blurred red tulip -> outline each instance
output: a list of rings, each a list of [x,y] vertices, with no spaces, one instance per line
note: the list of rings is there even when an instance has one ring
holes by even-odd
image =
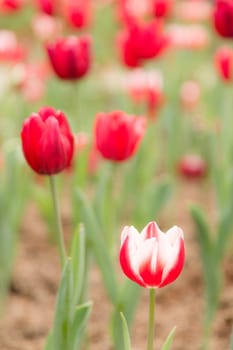
[[[153,0],[152,3],[152,9],[153,13],[157,19],[158,18],[164,17],[163,18],[170,16],[171,13],[173,9],[174,1],[175,0]]]
[[[20,61],[24,59],[26,55],[26,51],[19,43],[15,33],[11,31],[7,30],[0,30],[0,63],[1,61],[8,62],[15,62]]]
[[[144,62],[142,61],[154,58],[161,54],[167,47],[169,43],[168,37],[163,33],[163,29],[162,22],[157,20],[147,23],[131,23],[118,37],[118,42],[122,59],[125,64],[130,67],[137,67],[141,65]]]
[[[206,175],[207,169],[207,165],[205,161],[200,155],[194,154],[187,154],[182,157],[178,164],[178,170],[180,174],[184,177],[188,179],[198,179],[202,178]]]
[[[145,118],[126,114],[120,111],[115,111],[110,113],[99,113],[96,118],[94,130],[95,143],[96,147],[103,157],[106,159],[118,162],[119,161],[123,161],[133,156],[137,149],[139,144],[142,139],[144,135],[146,126],[146,122]]]
[[[125,226],[121,235],[121,245],[119,257],[121,267],[124,273],[129,279],[143,287],[148,288],[161,288],[175,281],[178,277],[183,269],[185,258],[185,250],[183,232],[181,228],[174,226],[164,233],[159,228],[156,222],[150,222],[140,233],[132,226]]]
[[[89,70],[91,62],[91,39],[89,35],[84,35],[79,37],[71,36],[64,38],[58,40],[52,43],[47,44],[47,50],[50,61],[56,75],[60,78],[66,80],[74,80],[79,79],[85,76]]]
[[[21,9],[24,3],[24,1],[22,0],[0,0],[0,13],[11,13],[17,11]]]
[[[232,81],[233,77],[233,49],[227,46],[222,46],[224,47],[219,48],[216,53],[215,56],[215,65],[220,77],[225,81]]]
[[[75,28],[77,28],[81,29],[86,27],[89,25],[91,17],[91,4],[90,0],[64,0],[63,3],[63,14],[69,24]]]
[[[141,69],[136,69],[129,73],[129,74],[126,78],[126,82],[128,91],[132,98],[137,104],[142,102],[146,104],[148,113],[148,117],[154,119],[156,116],[156,111],[160,108],[164,101],[163,86],[163,80],[161,72],[153,70],[154,71],[145,71]]]
[[[56,13],[57,7],[57,0],[35,0],[37,1],[37,5],[40,10],[41,11],[46,14],[49,15],[54,15]]]
[[[216,0],[215,4],[215,8],[213,14],[213,20],[215,28],[218,34],[223,37],[228,38],[233,38],[233,0]]]
[[[21,133],[22,147],[25,158],[30,166],[36,173],[44,175],[51,175],[59,173],[64,169],[70,166],[74,151],[74,138],[65,115],[62,111],[57,111],[50,107],[45,107],[40,109],[38,113],[34,113],[24,121]]]

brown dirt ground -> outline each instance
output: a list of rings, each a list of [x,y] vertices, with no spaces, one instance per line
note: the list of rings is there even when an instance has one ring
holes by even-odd
[[[11,285],[9,296],[5,306],[5,313],[0,323],[0,350],[42,350],[45,339],[52,323],[56,291],[59,282],[60,270],[56,247],[48,243],[47,228],[40,216],[35,205],[31,204],[27,209],[21,230],[21,238]],[[175,223],[184,229],[187,255],[184,271],[176,282],[158,291],[157,296],[155,330],[156,334],[155,349],[160,349],[163,341],[173,326],[177,327],[172,350],[199,350],[201,341],[201,325],[203,313],[203,294],[201,268],[199,260],[198,245],[196,241],[194,230],[187,208],[187,202],[192,201],[199,201],[204,204],[210,214],[214,216],[214,208],[209,204],[213,202],[206,185],[187,182],[178,188],[176,197],[170,203],[163,212],[159,223],[162,228],[166,229]],[[97,350],[112,350],[108,329],[111,306],[106,296],[98,269],[94,265],[91,274],[91,298],[94,304],[88,328],[90,340],[89,348]],[[233,324],[233,258],[228,257],[225,262],[224,271],[225,281],[218,314],[214,326],[214,332],[210,350],[228,350],[230,334]],[[138,308],[134,325],[131,333],[133,350],[145,349],[148,297],[147,291],[145,289]],[[63,216],[64,223],[70,222],[66,212]]]

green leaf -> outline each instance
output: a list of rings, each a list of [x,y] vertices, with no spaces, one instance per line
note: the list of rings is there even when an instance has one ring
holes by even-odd
[[[70,253],[73,275],[73,305],[76,305],[80,303],[80,299],[82,294],[83,287],[85,276],[85,245],[86,237],[84,226],[85,225],[79,224],[74,234],[71,242]]]
[[[93,210],[89,204],[84,194],[79,190],[75,190],[76,199],[79,203],[78,207],[81,212],[85,226],[88,242],[89,242],[96,261],[100,269],[106,289],[113,303],[116,304],[118,299],[117,284],[115,273],[112,261],[104,240]]]
[[[92,305],[92,304],[93,303],[90,302],[77,306],[74,312],[74,313],[70,335],[71,342],[72,344],[70,350],[77,350],[82,340],[84,332],[90,313]]]
[[[69,336],[69,332],[71,321],[70,307],[72,304],[72,272],[71,259],[67,259],[63,271],[61,281],[59,287],[58,292],[55,309],[55,314],[53,330],[53,342],[54,350],[65,350],[63,349],[69,350],[69,343],[70,339]]]
[[[121,312],[120,314],[122,322],[123,335],[124,341],[124,350],[131,350],[131,344],[129,332],[126,320],[123,313]]]
[[[204,260],[206,256],[206,254],[210,254],[211,250],[212,252],[213,247],[211,239],[210,230],[207,222],[204,216],[204,214],[201,208],[197,205],[191,205],[190,210],[193,219],[196,226],[196,231],[201,248],[202,256]]]
[[[176,328],[175,326],[170,332],[168,336],[163,345],[161,350],[169,350],[172,344],[172,343],[174,336]]]

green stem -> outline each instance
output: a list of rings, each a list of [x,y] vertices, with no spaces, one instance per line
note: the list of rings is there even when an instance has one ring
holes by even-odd
[[[58,245],[60,258],[62,267],[64,267],[67,255],[65,246],[63,232],[62,228],[61,217],[59,213],[58,201],[56,188],[54,176],[49,176],[50,185],[52,197],[54,213],[57,230],[56,231],[56,238]]]
[[[153,350],[154,335],[154,331],[155,307],[155,289],[153,288],[150,289],[149,306],[149,317],[148,332],[147,349],[148,350]]]

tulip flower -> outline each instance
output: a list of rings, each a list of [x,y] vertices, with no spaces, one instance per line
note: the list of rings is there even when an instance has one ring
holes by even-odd
[[[198,179],[202,178],[206,175],[207,169],[207,165],[205,161],[200,155],[196,154],[185,154],[181,159],[178,164],[178,170],[180,174],[184,177],[188,179]]]
[[[0,2],[0,13],[12,13],[17,11],[21,9],[23,5],[23,1],[21,0],[3,0],[1,1]]]
[[[185,257],[185,251],[183,233],[182,229],[176,226],[174,226],[165,233],[160,230],[156,222],[150,222],[140,233],[132,226],[125,226],[121,235],[121,245],[119,257],[121,267],[126,276],[137,284],[146,288],[160,288],[175,281],[183,269]]]
[[[37,4],[40,10],[41,11],[46,14],[49,15],[54,15],[56,11],[57,1],[58,0],[37,0]]]
[[[167,17],[171,14],[173,6],[173,0],[153,0],[152,5],[152,9],[155,17],[158,18],[163,18]]]
[[[89,36],[85,35],[79,37],[71,36],[56,41],[52,43],[47,44],[47,50],[50,62],[57,76],[62,79],[67,80],[74,80],[79,79],[86,75],[90,67],[91,61],[91,55],[90,51],[91,41]]]
[[[63,112],[57,111],[50,107],[45,107],[40,109],[38,113],[34,113],[28,118],[24,122],[21,133],[22,146],[24,155],[29,165],[36,173],[44,175],[53,175],[58,173],[70,166],[72,160],[74,149],[74,138],[71,132],[67,119]]]
[[[216,0],[215,4],[215,8],[213,14],[213,20],[214,26],[218,34],[223,37],[228,38],[233,38],[233,0]]]
[[[63,11],[64,16],[70,25],[75,28],[82,29],[86,27],[89,24],[91,15],[91,5],[90,0],[64,0]]]
[[[222,46],[224,47],[219,48],[215,55],[215,64],[220,77],[225,81],[232,81],[233,75],[233,51],[230,47],[226,46]]]
[[[162,24],[159,20],[155,20],[148,23],[141,24],[134,22],[129,25],[118,37],[118,43],[122,59],[122,60],[127,66],[132,68],[140,66],[145,61],[156,57],[162,53],[168,45],[169,41],[167,36],[163,32]]]
[[[119,111],[115,111],[110,113],[99,113],[96,118],[94,132],[95,141],[96,147],[103,157],[106,159],[118,162],[123,161],[133,156],[137,149],[139,144],[143,137],[145,132],[146,122],[145,118],[127,114],[123,112]]]

